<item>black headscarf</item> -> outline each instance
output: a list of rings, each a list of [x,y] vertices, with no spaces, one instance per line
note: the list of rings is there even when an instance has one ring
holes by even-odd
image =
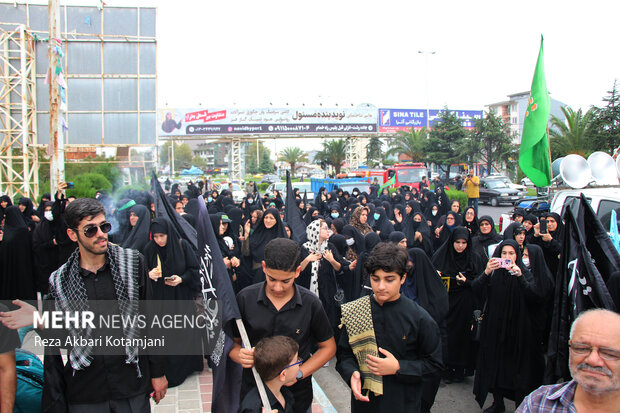
[[[472,238],[473,250],[484,259],[489,259],[488,247],[491,245],[500,243],[503,237],[496,231],[492,217],[486,215],[479,218],[479,226],[484,221],[488,222],[491,226],[491,232],[487,234],[483,234],[479,231],[477,235]]]
[[[470,230],[472,236],[474,236],[478,234],[479,228],[479,223],[476,214],[475,208],[468,206],[470,207],[466,207],[462,215],[463,221],[463,226],[464,226]],[[474,213],[474,217],[473,221],[469,222],[466,220],[466,216],[467,212],[471,209]]]
[[[3,195],[1,196],[0,197],[0,202],[7,202],[7,204],[6,206],[4,209],[1,205],[0,208],[0,222],[4,216],[4,215],[5,208],[7,208],[13,205],[11,200],[9,196],[7,195]]]
[[[364,251],[365,247],[364,237],[356,228],[351,225],[346,224],[343,228],[341,234],[347,239],[351,238],[354,239],[354,243],[351,248],[354,250],[357,255]]]
[[[149,241],[149,233],[151,224],[149,211],[144,205],[135,205],[129,210],[138,216],[138,220],[135,226],[131,230],[125,240],[121,243],[121,247],[135,249],[141,252]]]
[[[377,207],[373,213],[379,215],[379,220],[375,220],[373,227],[374,230],[379,232],[379,235],[382,240],[387,240],[390,233],[394,231],[394,228],[392,224],[389,220],[386,213],[385,209],[382,207]]]
[[[446,276],[454,277],[461,271],[464,275],[471,274],[478,274],[481,270],[482,262],[479,256],[473,252],[472,248],[471,233],[464,227],[459,226],[452,231],[448,239],[434,254],[432,260],[434,266]],[[463,252],[459,253],[454,249],[453,243],[458,239],[463,239],[467,241],[467,246]]]
[[[261,262],[264,258],[264,249],[268,242],[276,238],[286,238],[286,233],[278,210],[274,208],[268,208],[263,215],[263,216],[250,237],[250,249],[253,261],[256,262]],[[264,217],[269,214],[275,217],[276,222],[272,228],[267,229],[264,224]]]
[[[393,231],[389,236],[389,241],[395,244],[397,244],[401,241],[406,238],[406,236],[403,232],[397,231]]]
[[[21,212],[17,206],[8,206],[5,211],[5,224],[3,232],[3,240],[0,244],[0,300],[29,299],[35,298],[34,270],[32,252],[31,237]]]
[[[425,309],[440,326],[447,315],[449,306],[448,297],[448,293],[441,279],[431,261],[423,250],[418,248],[413,248],[408,250],[410,260],[412,264],[412,268],[408,273],[407,278],[404,284],[401,288],[401,292],[406,296],[415,301]]]

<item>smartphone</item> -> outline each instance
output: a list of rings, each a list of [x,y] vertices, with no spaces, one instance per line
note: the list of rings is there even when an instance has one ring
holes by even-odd
[[[512,267],[512,260],[510,259],[504,259],[500,258],[500,268],[503,268],[508,269]]]
[[[540,227],[539,229],[541,234],[547,234],[548,232],[547,227],[547,223],[546,219],[540,219]]]
[[[175,278],[171,276],[167,277],[164,277],[164,280],[167,281],[171,281]]]
[[[68,182],[65,184],[67,184],[66,188],[69,189],[73,189],[74,187],[74,182]]]

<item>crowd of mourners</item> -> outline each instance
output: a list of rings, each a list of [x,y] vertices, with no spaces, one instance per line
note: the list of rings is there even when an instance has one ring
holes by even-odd
[[[401,287],[401,294],[421,306],[437,324],[441,340],[441,369],[423,384],[422,411],[430,411],[441,379],[449,385],[474,375],[474,396],[482,407],[489,394],[495,400],[489,412],[503,411],[505,397],[519,405],[523,398],[542,384],[553,299],[554,279],[562,246],[563,223],[560,215],[552,213],[537,217],[515,208],[510,226],[500,235],[491,216],[478,216],[475,209],[450,200],[442,182],[436,181],[433,188],[400,187],[395,192],[372,184],[369,192],[319,189],[312,201],[295,189],[295,203],[306,227],[300,247],[298,285],[306,288],[320,300],[336,342],[341,343],[341,305],[373,293],[365,264],[374,248],[383,243],[393,243],[406,252],[408,259],[407,276]],[[292,227],[286,221],[285,201],[278,191],[266,197],[252,192],[236,204],[229,189],[215,190],[208,180],[182,186],[167,181],[165,187],[167,197],[175,211],[192,225],[196,226],[199,202],[206,204],[226,269],[235,293],[265,280],[265,247],[276,238],[293,238]],[[33,300],[38,292],[47,293],[49,276],[69,259],[77,244],[68,237],[63,212],[73,200],[60,190],[53,197],[44,193],[35,209],[31,199],[21,197],[15,206],[9,196],[0,197],[1,234],[0,239],[0,300]],[[112,224],[107,239],[118,246],[137,250],[143,254],[158,299],[192,299],[200,293],[198,260],[189,243],[181,239],[167,219],[155,218],[154,198],[150,192],[128,190],[117,201],[101,190],[95,198],[105,207],[107,220]],[[166,373],[170,387],[179,384],[194,371],[202,369],[202,359],[187,357],[167,366]],[[545,219],[548,232],[541,234],[539,219]]]

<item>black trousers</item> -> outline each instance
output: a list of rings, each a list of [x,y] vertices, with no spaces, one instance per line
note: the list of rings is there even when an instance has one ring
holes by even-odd
[[[131,398],[118,400],[111,400],[100,403],[88,404],[69,404],[68,409],[68,413],[150,413],[151,411],[148,395],[139,395]]]

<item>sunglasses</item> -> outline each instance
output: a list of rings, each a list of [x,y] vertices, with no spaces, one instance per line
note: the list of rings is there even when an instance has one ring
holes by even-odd
[[[107,234],[112,228],[112,224],[108,222],[104,222],[99,225],[99,226],[92,224],[88,225],[83,228],[83,233],[87,238],[91,238],[95,236],[97,233],[99,229],[100,229],[102,233]],[[73,230],[78,231],[78,228]]]
[[[291,367],[298,365],[303,363],[303,359],[302,358],[298,358],[298,361],[292,364],[285,367],[284,368],[280,373]]]

